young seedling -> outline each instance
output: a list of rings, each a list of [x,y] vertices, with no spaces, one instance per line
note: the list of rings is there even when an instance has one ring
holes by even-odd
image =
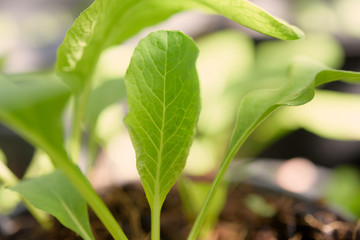
[[[161,0],[96,0],[88,9],[81,14],[67,34],[63,43],[59,48],[56,70],[69,87],[65,86],[57,80],[42,76],[29,79],[29,75],[0,77],[0,117],[1,121],[48,154],[57,170],[53,174],[33,180],[25,181],[12,189],[19,192],[33,204],[57,217],[62,223],[76,232],[84,239],[94,239],[88,223],[86,208],[86,201],[115,239],[128,239],[110,212],[77,166],[85,123],[89,126],[95,125],[96,117],[91,120],[86,119],[89,100],[94,92],[93,87],[94,71],[100,55],[105,48],[119,44],[146,27],[164,20],[173,14],[186,9],[197,8],[214,11],[226,16],[239,23],[263,33],[282,39],[292,40],[300,38],[302,34],[298,29],[278,20],[249,2],[241,0],[208,1],[202,0],[187,0],[183,1]],[[200,109],[199,86],[195,65],[198,52],[196,45],[191,38],[177,31],[159,31],[149,35],[141,41],[135,50],[125,78],[129,111],[126,121],[137,156],[137,166],[151,210],[151,235],[153,240],[160,239],[160,212],[164,199],[183,169],[193,136]],[[306,59],[299,59],[290,67],[288,80],[279,89],[264,89],[250,92],[242,101],[228,150],[213,182],[208,195],[187,239],[196,239],[215,193],[231,161],[243,143],[250,134],[269,114],[281,105],[301,105],[311,100],[314,94],[314,86],[339,79],[356,82],[360,81],[360,73],[333,70]],[[64,109],[70,97],[74,101],[73,121],[69,147],[65,148],[61,118]]]
[[[136,153],[137,161],[137,167],[151,210],[151,233],[152,239],[160,239],[160,211],[166,196],[183,170],[195,131],[195,128],[200,110],[200,100],[199,83],[195,64],[198,53],[198,49],[192,39],[179,32],[172,32],[160,31],[151,34],[140,42],[134,53],[126,75],[126,86],[128,97],[129,112],[125,120],[129,130]]]

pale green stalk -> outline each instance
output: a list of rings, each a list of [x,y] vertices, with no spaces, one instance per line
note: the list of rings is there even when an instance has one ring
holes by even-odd
[[[153,204],[153,208],[151,210],[151,239],[154,240],[160,240],[160,222],[161,208],[160,204],[155,204],[157,203]]]

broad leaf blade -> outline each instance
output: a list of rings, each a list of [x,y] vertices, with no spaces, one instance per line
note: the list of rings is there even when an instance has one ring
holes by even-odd
[[[126,118],[126,123],[129,128],[132,141],[136,152],[137,166],[150,206],[162,204],[168,192],[183,169],[195,131],[195,127],[200,109],[199,86],[195,63],[198,54],[198,50],[195,44],[190,38],[179,32],[160,31],[151,34],[140,42],[134,53],[126,75],[125,82],[128,96],[129,112]]]
[[[58,150],[59,152],[63,152],[63,141],[62,114],[66,103],[70,95],[69,89],[50,75],[38,75],[35,77],[31,75],[20,75],[4,78],[0,78],[0,120],[24,137],[33,144],[39,147],[44,147],[44,144]]]
[[[60,168],[77,189],[88,202],[91,207],[104,224],[115,239],[126,239],[125,235],[114,218],[89,183],[78,167],[72,163],[68,156],[63,145],[62,113],[66,103],[70,95],[69,89],[60,82],[53,81],[49,78],[45,77],[40,77],[39,81],[26,81],[26,74],[19,81],[19,77],[14,81],[0,77],[0,120],[19,134],[31,143],[45,151],[50,157],[55,167]]]
[[[36,207],[47,212],[55,217],[65,226],[76,232],[84,239],[94,239],[90,226],[86,202],[77,191],[61,171],[56,171],[51,174],[37,178],[24,181],[11,189],[19,193]]]
[[[101,52],[108,47],[118,44],[131,37],[144,28],[158,23],[181,11],[196,8],[210,9],[231,19],[243,25],[265,34],[282,39],[292,40],[302,38],[302,33],[297,28],[275,18],[250,2],[242,0],[184,0],[180,1],[166,0],[96,0],[93,4],[80,15],[68,32],[62,44],[58,50],[58,56],[56,64],[57,71],[63,76],[65,81],[76,91],[80,91],[89,83]]]

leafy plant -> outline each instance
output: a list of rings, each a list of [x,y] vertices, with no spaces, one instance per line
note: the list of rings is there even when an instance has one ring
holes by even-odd
[[[26,180],[11,189],[20,193],[34,205],[50,213],[85,239],[93,239],[87,218],[86,203],[90,206],[108,230],[114,239],[127,239],[125,234],[78,166],[82,142],[82,133],[87,130],[91,133],[89,143],[95,141],[94,127],[97,121],[97,116],[106,106],[125,97],[120,79],[109,82],[94,89],[94,74],[99,57],[104,49],[123,42],[145,27],[155,24],[180,11],[193,8],[219,13],[241,24],[268,35],[282,39],[293,40],[303,37],[301,31],[273,17],[248,1],[238,0],[213,1],[197,0],[174,1],[170,0],[97,0],[82,13],[68,32],[63,43],[58,50],[58,58],[56,64],[57,73],[67,86],[62,83],[56,76],[49,74],[5,76],[0,76],[0,120],[34,145],[47,153],[58,170],[49,175],[31,180]],[[195,65],[198,53],[198,49],[194,41],[183,33],[175,31],[159,31],[150,34],[140,42],[134,52],[125,77],[126,92],[129,112],[125,120],[136,152],[138,170],[151,210],[151,239],[160,239],[160,211],[166,196],[183,170],[195,131],[200,109],[200,89]],[[217,190],[231,161],[248,136],[268,115],[281,106],[305,104],[313,98],[316,86],[335,80],[342,80],[356,82],[360,82],[360,73],[333,70],[311,60],[302,58],[295,60],[290,68],[287,80],[277,88],[267,88],[251,91],[242,99],[232,137],[226,154],[189,235],[188,239],[196,239]],[[70,98],[72,102],[72,124],[69,136],[64,136],[65,130],[61,119]],[[110,93],[110,98],[102,98]],[[56,183],[57,192],[53,191]]]

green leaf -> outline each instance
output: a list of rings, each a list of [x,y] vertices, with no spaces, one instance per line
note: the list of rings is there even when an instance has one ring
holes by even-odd
[[[61,171],[56,171],[51,174],[36,178],[23,181],[19,184],[10,188],[19,193],[36,207],[47,212],[55,217],[65,226],[79,234],[82,238],[87,240],[91,239],[95,239],[92,234],[89,221],[86,202],[77,191]]]
[[[269,89],[254,91],[249,94],[244,98],[239,110],[236,124],[230,144],[227,156],[233,156],[237,151],[250,133],[257,127],[260,122],[264,119],[279,106],[293,106],[302,105],[308,102],[313,98],[316,86],[332,81],[341,80],[351,82],[360,82],[360,73],[347,71],[335,70],[326,67],[310,59],[304,58],[298,58],[291,67],[289,71],[288,81],[283,84],[283,86],[278,89]]]
[[[250,2],[242,0],[185,0],[181,1],[165,0],[96,0],[93,4],[80,15],[74,23],[66,35],[64,41],[58,50],[58,56],[56,64],[57,71],[63,76],[65,81],[76,91],[81,91],[86,85],[90,83],[92,75],[101,52],[105,49],[113,45],[119,44],[137,33],[144,28],[158,23],[181,11],[195,8],[210,9],[231,19],[243,25],[265,34],[282,39],[292,40],[301,38],[302,34],[300,30],[272,16]]]
[[[63,139],[62,114],[66,103],[70,95],[70,90],[52,75],[48,74],[24,74],[5,77],[0,77],[0,120],[17,132],[21,134],[32,143],[40,147],[44,145],[50,145],[56,149],[63,149]]]
[[[69,89],[60,82],[58,82],[49,75],[22,75],[18,76],[9,76],[6,78],[0,76],[0,120],[31,143],[36,146],[44,150],[50,157],[55,167],[60,168],[77,189],[87,201],[97,215],[102,221],[112,235],[114,239],[126,239],[125,235],[112,215],[100,198],[96,193],[86,178],[81,172],[76,165],[71,162],[63,145],[62,113],[66,103],[70,95]]]
[[[284,21],[273,16],[254,4],[246,0],[196,0],[196,1],[214,10],[218,13],[225,16],[234,21],[242,25],[264,34],[280,39],[287,40],[294,40],[298,39],[303,38],[304,35],[302,31],[296,27],[289,24]]]
[[[287,81],[280,87],[276,89],[264,89],[251,92],[244,97],[240,106],[233,134],[227,152],[215,178],[212,187],[204,204],[203,208],[198,217],[193,227],[188,239],[195,239],[204,220],[207,209],[226,171],[239,149],[247,138],[262,121],[267,117],[276,109],[281,106],[295,106],[304,104],[312,100],[315,92],[315,87],[322,84],[333,81],[340,80],[360,83],[360,73],[347,71],[335,70],[328,68],[317,62],[311,59],[305,58],[297,58],[289,69],[289,75]]]
[[[199,84],[195,64],[198,53],[198,49],[192,39],[179,32],[165,31],[153,32],[141,41],[135,50],[128,69],[125,81],[128,97],[129,112],[125,119],[135,149],[137,161],[137,168],[152,211],[155,215],[160,214],[160,210],[167,194],[176,181],[184,167],[194,133],[200,109]]]
[[[83,88],[87,81],[89,81],[92,75],[99,57],[102,51],[110,46],[118,44],[122,42],[135,34],[145,27],[159,23],[182,9],[172,4],[167,4],[167,1],[141,0],[96,0],[93,4],[82,13],[76,20],[73,25],[67,33],[63,43],[58,49],[58,53],[56,65],[58,72],[62,74],[69,85],[78,90]]]

